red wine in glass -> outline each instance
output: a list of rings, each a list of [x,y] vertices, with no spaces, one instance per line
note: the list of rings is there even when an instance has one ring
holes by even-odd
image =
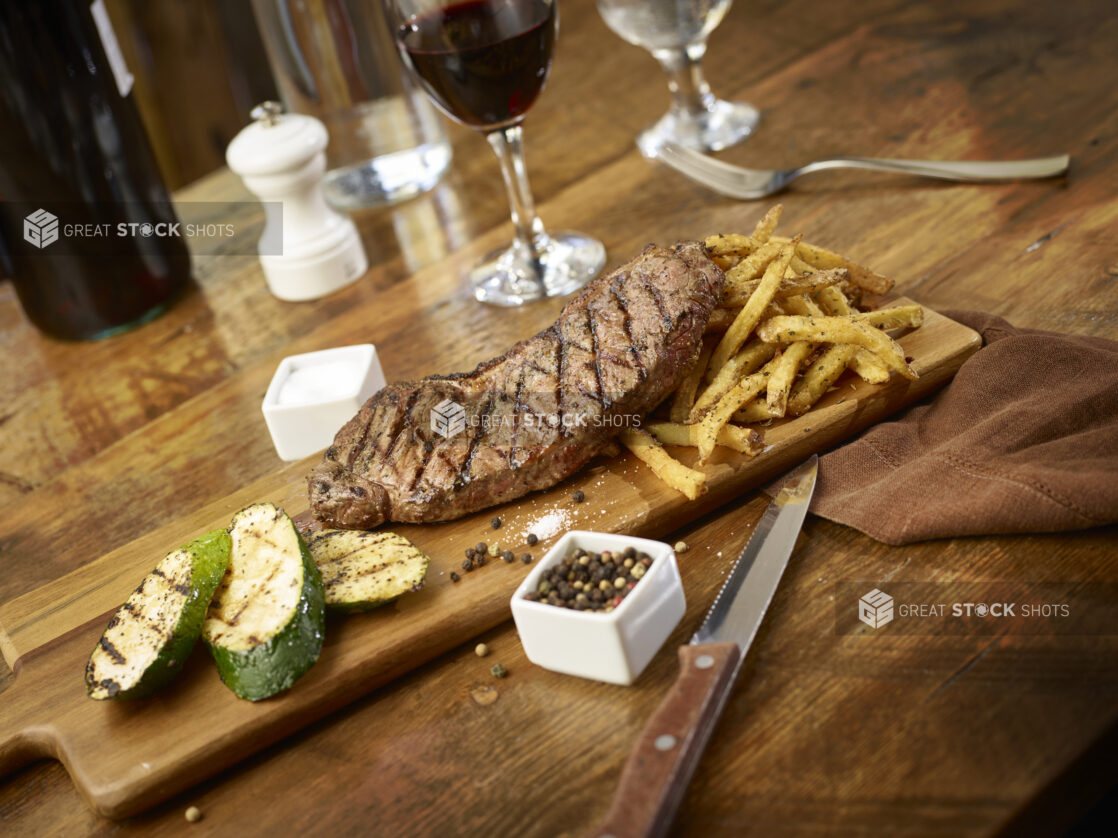
[[[487,256],[468,273],[478,300],[510,307],[543,297],[565,295],[582,287],[603,268],[606,251],[600,241],[576,232],[547,233],[537,217],[523,159],[520,123],[542,90],[548,76],[559,19],[557,0],[468,0],[452,4],[439,0],[384,0],[394,19],[401,56],[435,104],[453,119],[484,133],[497,155],[508,192],[515,235],[511,245]]]
[[[540,0],[469,0],[422,14],[401,28],[400,40],[416,73],[431,97],[445,112],[462,122],[480,129],[497,128],[520,119],[534,102],[546,81],[557,29],[557,17],[554,4]]]

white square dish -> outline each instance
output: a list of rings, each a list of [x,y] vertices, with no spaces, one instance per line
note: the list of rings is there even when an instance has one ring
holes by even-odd
[[[386,381],[373,344],[333,348],[284,358],[277,368],[266,393],[262,407],[267,426],[278,455],[285,461],[297,460],[321,450],[331,444],[337,431],[354,415],[369,397],[385,386]]]
[[[685,599],[674,551],[666,543],[624,535],[570,530],[547,552],[514,593],[510,604],[517,630],[527,657],[534,663],[550,670],[615,684],[627,685],[634,682],[685,614]],[[610,613],[574,610],[525,599],[525,594],[537,590],[543,573],[577,548],[595,552],[609,551],[620,553],[629,546],[653,558],[650,568],[623,601]]]

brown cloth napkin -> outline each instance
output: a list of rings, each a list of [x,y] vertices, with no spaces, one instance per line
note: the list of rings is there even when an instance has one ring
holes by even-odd
[[[986,345],[964,363],[953,381],[929,401],[911,407],[894,420],[875,425],[853,441],[823,456],[811,510],[823,517],[855,528],[882,542],[897,545],[935,538],[970,535],[1065,531],[1118,522],[1118,343],[1104,339],[1015,328],[1003,319],[981,312],[949,311],[943,314],[980,332]]]

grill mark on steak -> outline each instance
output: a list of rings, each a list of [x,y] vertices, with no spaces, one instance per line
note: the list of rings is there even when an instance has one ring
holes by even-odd
[[[602,378],[601,361],[597,330],[597,319],[589,309],[587,313],[591,340],[591,347],[597,392],[596,398],[603,409],[608,409],[611,401],[604,391]]]
[[[563,391],[562,387],[566,362],[566,342],[560,330],[558,336],[556,363],[556,374],[554,380],[554,391],[559,432],[563,436],[563,419],[564,415],[563,406]]]
[[[668,315],[660,291],[650,281],[646,275],[641,275],[641,287],[649,293],[652,298],[661,317],[665,329],[670,329],[672,324],[671,319]]]
[[[485,406],[479,420],[478,433],[471,437],[466,455],[455,478],[455,485],[462,485],[470,481],[469,471],[481,441],[484,437],[488,436],[487,418],[491,415],[494,402],[494,398],[490,396],[486,401]]]
[[[615,286],[611,290],[611,294],[617,301],[623,313],[623,326],[628,342],[627,354],[632,358],[636,367],[639,379],[642,381],[648,376],[639,352],[635,346],[632,332],[631,317],[627,299],[619,287]]]
[[[423,456],[419,468],[416,469],[411,480],[408,484],[408,489],[413,490],[426,470],[431,460],[431,455],[434,450],[434,444],[429,440],[423,442]]]
[[[416,522],[448,520],[556,484],[594,457],[626,422],[617,419],[645,414],[673,390],[699,353],[703,329],[721,293],[724,277],[699,243],[688,243],[671,250],[649,246],[632,262],[595,280],[569,301],[553,325],[473,370],[389,385],[373,396],[339,433],[307,483],[315,516],[333,527],[371,528],[385,520]],[[430,411],[445,398],[462,405],[469,417],[466,431],[444,438],[430,429]]]
[[[390,458],[397,444],[411,429],[411,413],[418,395],[418,391],[413,389],[409,396],[402,411],[397,411],[397,419],[390,434],[390,442],[384,453],[384,458]],[[368,429],[363,436],[367,437]]]
[[[525,367],[521,367],[517,380],[512,409],[513,423],[508,453],[506,459],[509,467],[514,468],[516,464],[515,452],[517,439],[519,435],[522,406],[521,398],[526,371]]]

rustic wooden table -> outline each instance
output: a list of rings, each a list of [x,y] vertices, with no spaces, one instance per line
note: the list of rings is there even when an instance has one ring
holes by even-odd
[[[706,69],[717,94],[750,100],[765,112],[758,136],[723,156],[734,161],[780,166],[840,153],[923,158],[1008,158],[1070,151],[1074,167],[1067,181],[968,187],[857,173],[810,178],[784,196],[786,227],[801,229],[896,278],[899,291],[929,306],[985,308],[1020,325],[1118,338],[1118,87],[1118,17],[1107,2],[863,0],[852,20],[847,6],[813,0],[737,3],[711,40]],[[830,598],[838,581],[994,579],[1073,582],[1118,581],[1114,527],[1068,535],[959,539],[894,549],[813,516],[679,815],[679,835],[976,834],[1061,829],[1118,779],[1118,648],[1111,638],[836,636]],[[106,342],[75,345],[45,339],[25,321],[9,284],[0,285],[0,333],[5,361],[0,388],[0,601],[17,596],[279,467],[258,407],[274,366],[284,355],[352,342],[375,342],[391,378],[468,368],[550,321],[559,302],[501,311],[475,303],[460,277],[462,268],[511,235],[495,161],[479,137],[456,128],[454,170],[434,193],[398,207],[357,216],[374,266],[359,284],[314,303],[284,304],[269,296],[252,256],[197,257],[197,289],[156,322]],[[229,771],[142,816],[115,825],[88,812],[58,763],[39,763],[0,783],[0,830],[6,834],[231,834],[580,835],[603,815],[629,746],[675,675],[675,655],[662,652],[633,688],[614,687],[556,675],[529,665],[508,622]],[[545,223],[588,231],[604,239],[615,265],[645,244],[748,228],[765,207],[722,199],[639,157],[632,138],[668,104],[664,78],[647,53],[624,44],[605,28],[589,0],[566,0],[551,82],[526,123],[529,166]],[[681,562],[690,610],[668,645],[686,640],[709,604],[728,560],[743,546],[766,501],[752,494],[676,534],[693,545]],[[226,219],[188,202],[218,202],[248,225],[260,218],[238,181],[223,170],[178,193],[185,221]],[[469,696],[496,659],[510,670],[495,703],[482,707]],[[183,821],[188,804],[205,812],[198,825]],[[494,650],[483,662],[472,651],[479,638]]]

